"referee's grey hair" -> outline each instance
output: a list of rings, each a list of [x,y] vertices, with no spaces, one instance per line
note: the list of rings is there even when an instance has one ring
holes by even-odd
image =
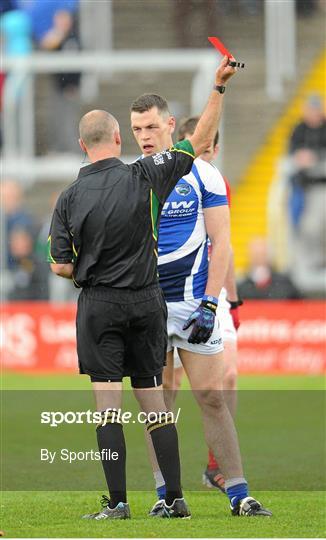
[[[113,143],[114,132],[119,131],[119,125],[115,117],[106,111],[102,110],[92,110],[84,115],[79,122],[79,134],[86,147],[91,148],[99,144]]]
[[[165,98],[159,95],[147,93],[140,96],[132,103],[131,108],[131,112],[137,112],[142,113],[150,110],[155,107],[157,107],[158,111],[162,114],[170,115],[170,113],[167,101]]]

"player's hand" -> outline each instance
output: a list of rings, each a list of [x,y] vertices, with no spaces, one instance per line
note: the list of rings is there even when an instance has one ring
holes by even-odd
[[[233,61],[235,60],[233,57],[229,58],[228,56],[224,56],[216,72],[215,77],[215,84],[219,86],[225,86],[227,81],[236,73],[237,70],[238,69],[229,65],[229,60]]]
[[[236,307],[234,308],[230,308],[230,312],[233,322],[234,327],[237,331],[240,326],[239,309],[240,308]]]
[[[232,318],[234,327],[237,331],[240,326],[241,322],[240,324],[239,305],[240,307],[243,303],[242,300],[231,302],[233,301],[229,301],[230,305],[230,314]]]
[[[188,338],[188,342],[193,344],[206,343],[212,335],[214,327],[216,314],[217,304],[203,300],[196,310],[192,313],[184,325],[182,330],[187,330],[192,324],[193,326],[192,331]]]

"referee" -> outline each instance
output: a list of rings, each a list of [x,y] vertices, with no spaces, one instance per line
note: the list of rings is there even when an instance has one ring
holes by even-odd
[[[225,82],[237,71],[229,65],[225,56],[215,74],[215,84],[206,107],[193,135],[166,151],[127,165],[119,160],[121,153],[121,139],[117,120],[107,111],[94,110],[83,116],[79,124],[80,146],[92,163],[80,170],[77,180],[61,193],[53,214],[48,244],[49,260],[53,272],[62,277],[72,279],[77,287],[83,288],[78,300],[77,323],[77,348],[80,373],[90,376],[95,395],[97,410],[103,413],[103,420],[97,428],[99,452],[110,450],[118,455],[118,460],[102,460],[110,497],[103,496],[101,511],[83,517],[91,519],[125,519],[131,517],[126,495],[126,453],[123,428],[114,412],[122,406],[122,378],[128,375],[141,408],[147,415],[147,425],[166,486],[166,497],[162,517],[189,517],[190,513],[183,498],[181,487],[177,432],[174,424],[167,420],[153,421],[152,414],[166,411],[162,387],[162,374],[167,345],[166,324],[167,311],[158,282],[157,269],[157,233],[160,215],[164,202],[180,178],[190,172],[194,157],[203,153],[213,140],[221,110]]]

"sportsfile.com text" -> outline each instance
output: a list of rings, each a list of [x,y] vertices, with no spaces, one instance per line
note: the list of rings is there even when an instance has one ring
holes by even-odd
[[[64,412],[60,411],[42,411],[40,416],[41,420],[41,424],[46,424],[50,427],[57,427],[62,424],[90,424],[105,425],[110,419],[122,424],[137,423],[143,424],[167,421],[177,423],[180,415],[181,409],[177,409],[176,413],[169,411],[153,412],[147,413],[141,410],[136,416],[130,411],[122,411],[121,409],[109,408],[101,412],[88,410],[86,411],[68,411]]]

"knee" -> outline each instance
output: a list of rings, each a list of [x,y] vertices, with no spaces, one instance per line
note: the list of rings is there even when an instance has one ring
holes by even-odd
[[[233,368],[227,370],[224,376],[223,383],[223,389],[226,390],[236,390],[237,386],[237,370]]]
[[[215,412],[221,410],[225,405],[224,397],[222,390],[202,390],[198,392],[198,397],[197,397],[200,407],[206,411],[210,410]]]

